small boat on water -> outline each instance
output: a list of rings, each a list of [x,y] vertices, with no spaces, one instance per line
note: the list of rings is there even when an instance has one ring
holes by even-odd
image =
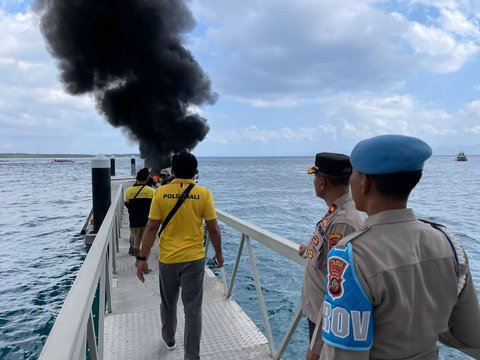
[[[75,162],[71,159],[54,159],[53,162],[56,163],[72,163]]]
[[[466,161],[468,160],[466,154],[465,156],[464,152],[461,152],[457,154],[455,160],[458,161]]]

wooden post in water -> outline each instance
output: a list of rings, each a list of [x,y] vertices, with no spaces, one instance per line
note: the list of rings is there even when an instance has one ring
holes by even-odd
[[[115,176],[115,157],[112,155],[110,159],[110,172],[111,176]]]
[[[131,156],[131,175],[134,176],[136,175],[136,169],[135,156]]]
[[[111,202],[111,188],[110,163],[109,159],[100,154],[92,160],[92,188],[93,210],[93,216],[94,224],[93,232],[97,233],[110,206]]]

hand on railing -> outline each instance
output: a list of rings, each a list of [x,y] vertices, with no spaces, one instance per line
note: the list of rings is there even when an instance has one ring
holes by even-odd
[[[299,256],[301,256],[305,258],[306,258],[307,254],[306,249],[307,251],[307,245],[305,244],[300,244],[299,247],[298,252]]]

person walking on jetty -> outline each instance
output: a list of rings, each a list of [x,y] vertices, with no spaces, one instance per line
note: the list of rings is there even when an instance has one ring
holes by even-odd
[[[200,359],[200,344],[202,325],[203,282],[205,261],[204,238],[204,220],[212,244],[215,251],[215,257],[218,269],[224,264],[221,245],[221,235],[213,199],[209,189],[194,183],[195,172],[198,164],[195,156],[187,152],[181,152],[172,156],[172,170],[176,177],[171,183],[159,187],[156,191],[152,203],[140,253],[137,257],[137,277],[144,283],[144,271],[147,267],[147,259],[156,237],[157,232],[161,224],[159,246],[159,278],[161,302],[160,309],[162,325],[162,337],[168,349],[172,349],[176,347],[177,302],[181,287],[185,315],[184,346],[184,359],[193,360]],[[178,203],[179,199],[183,199],[173,216],[169,215]]]
[[[363,214],[356,209],[349,190],[349,180],[352,170],[348,155],[324,152],[316,154],[315,165],[306,170],[308,174],[314,174],[314,187],[316,195],[325,201],[328,207],[327,213],[317,224],[308,244],[301,244],[299,248],[299,255],[306,257],[305,270],[302,291],[302,312],[308,318],[309,330],[309,337],[311,341],[324,298],[326,273],[326,261],[328,252],[341,239],[360,228],[364,219]],[[320,337],[308,352],[319,355],[323,344]]]
[[[148,186],[147,183],[150,177],[149,171],[146,167],[137,172],[135,184],[128,188],[125,193],[124,199],[124,203],[128,210],[129,216],[129,223],[132,243],[130,246],[129,254],[136,256],[140,249],[141,240],[148,220],[148,216],[152,199],[154,195],[155,191],[152,187]]]
[[[370,359],[437,359],[439,355],[436,343],[440,341],[447,346],[458,348],[480,348],[480,309],[466,254],[457,238],[443,226],[419,220],[407,205],[409,194],[421,178],[424,163],[432,154],[431,148],[423,141],[417,138],[398,135],[383,135],[361,141],[354,148],[351,154],[353,172],[350,180],[351,190],[357,209],[366,212],[369,216],[361,230],[343,239],[330,251],[327,261],[327,280],[321,332],[325,342],[320,355],[321,359],[347,360]]]

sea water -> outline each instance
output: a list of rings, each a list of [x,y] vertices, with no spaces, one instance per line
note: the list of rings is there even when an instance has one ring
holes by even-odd
[[[80,231],[91,208],[91,159],[76,159],[68,163],[56,163],[50,159],[0,159],[0,270],[0,359],[37,359],[42,347],[87,252]],[[313,157],[199,158],[200,183],[211,190],[217,207],[248,222],[300,244],[308,241],[317,221],[323,216],[327,209],[323,200],[315,196],[312,176],[306,174],[306,169],[315,161]],[[461,240],[468,252],[475,283],[480,290],[480,252],[478,180],[480,176],[480,157],[471,156],[467,162],[455,162],[453,156],[446,157],[434,156],[426,163],[422,180],[412,193],[409,204],[419,217],[447,225]],[[275,342],[278,347],[299,304],[304,269],[254,241],[253,247]],[[248,257],[245,250],[232,295],[260,329],[264,329]],[[283,358],[295,360],[304,358],[308,343],[308,330],[306,322],[303,318]],[[226,271],[229,278],[241,235],[225,225],[221,225]],[[116,175],[130,175],[130,158],[116,158]],[[448,349],[442,349],[442,359],[466,359],[464,354]],[[137,157],[137,164],[144,163]]]

